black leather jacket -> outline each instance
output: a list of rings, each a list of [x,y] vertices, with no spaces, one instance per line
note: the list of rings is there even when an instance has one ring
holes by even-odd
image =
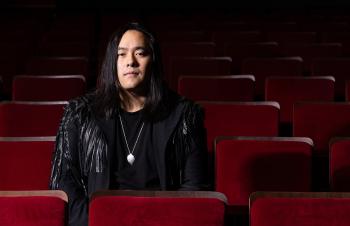
[[[114,134],[104,134],[100,126],[101,122],[114,132],[113,117],[109,119],[97,117],[91,105],[91,94],[70,101],[66,108],[57,134],[50,181],[50,189],[59,189],[65,191],[69,198],[69,226],[87,226],[87,219],[89,196],[97,190],[109,188],[110,170],[109,155],[115,148],[112,141]],[[206,164],[207,160],[206,135],[203,123],[203,112],[200,106],[177,95],[173,104],[174,108],[164,119],[153,123],[153,142],[157,151],[156,162],[160,183],[162,190],[202,190],[207,188],[206,174],[207,170]]]

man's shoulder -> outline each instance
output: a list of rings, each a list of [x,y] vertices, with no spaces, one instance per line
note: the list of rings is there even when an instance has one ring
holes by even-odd
[[[67,107],[66,107],[68,112],[69,111],[74,112],[78,114],[83,112],[87,112],[91,111],[92,107],[92,104],[95,97],[95,94],[93,93],[89,93],[82,96],[78,97],[77,97],[68,101]]]
[[[179,109],[174,111],[175,112],[180,112],[186,116],[187,115],[199,114],[203,114],[203,110],[200,104],[184,96],[182,96],[174,92],[172,95],[173,95],[172,99],[176,109]]]

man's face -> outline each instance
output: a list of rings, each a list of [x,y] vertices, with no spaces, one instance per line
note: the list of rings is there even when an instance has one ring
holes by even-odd
[[[151,55],[150,50],[147,44],[146,38],[143,33],[136,30],[127,30],[123,35],[121,39],[118,47],[117,68],[118,76],[118,80],[122,89],[132,92],[135,91],[141,91],[145,82],[147,78],[150,66],[151,60]]]

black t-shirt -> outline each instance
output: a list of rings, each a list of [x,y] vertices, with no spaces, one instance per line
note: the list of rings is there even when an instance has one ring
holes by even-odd
[[[160,184],[156,166],[155,155],[152,140],[152,124],[142,119],[142,110],[135,112],[127,112],[121,109],[119,111],[123,125],[127,142],[130,150],[135,157],[135,161],[131,164],[127,161],[127,157],[129,154],[122,129],[122,128],[119,116],[118,114],[115,119],[116,125],[116,146],[114,156],[116,156],[112,160],[112,188],[117,189],[132,189],[136,190],[139,189],[156,190],[160,189]],[[141,128],[142,128],[138,141],[133,152],[132,151]]]

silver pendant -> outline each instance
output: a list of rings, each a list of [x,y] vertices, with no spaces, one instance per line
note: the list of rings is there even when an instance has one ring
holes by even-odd
[[[128,161],[131,166],[135,160],[135,159],[134,155],[130,153],[127,157],[127,161]]]

